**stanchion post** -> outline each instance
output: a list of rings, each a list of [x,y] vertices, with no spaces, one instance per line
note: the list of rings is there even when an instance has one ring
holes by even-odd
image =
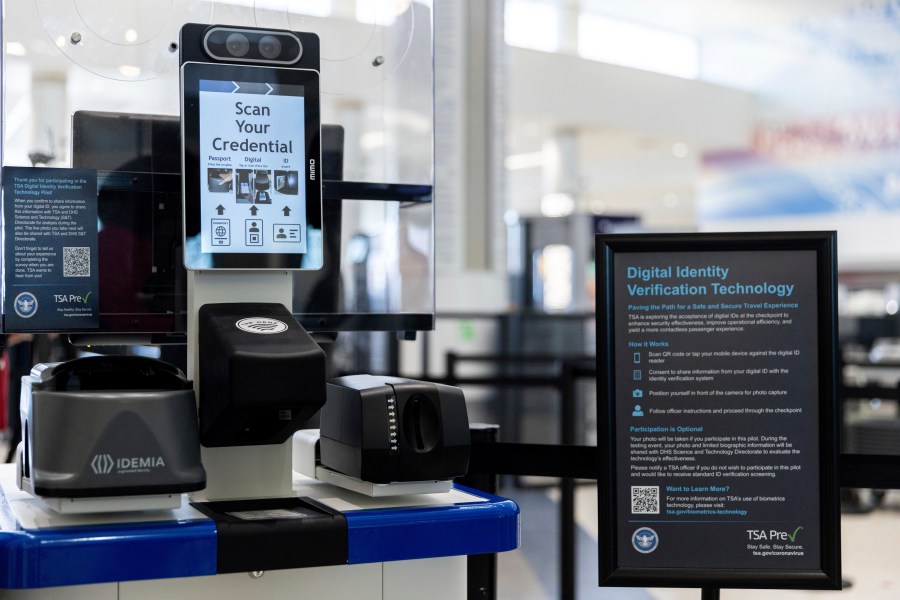
[[[576,595],[576,537],[575,514],[575,479],[570,477],[563,477],[560,483],[560,575],[562,600],[574,600]],[[574,368],[571,361],[563,360],[560,375],[561,411],[561,445],[570,446],[575,445],[576,431],[576,402]]]
[[[497,595],[497,554],[482,554],[480,555],[468,555],[467,560],[467,600],[495,600]],[[462,478],[457,479],[457,483],[492,494],[496,494],[498,490],[498,473],[471,473]],[[499,425],[474,423],[469,425],[472,445],[496,443],[498,439]]]
[[[713,587],[703,587],[701,593],[701,600],[720,600],[720,589]]]

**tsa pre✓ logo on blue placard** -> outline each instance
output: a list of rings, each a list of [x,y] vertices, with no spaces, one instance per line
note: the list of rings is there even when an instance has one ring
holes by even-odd
[[[14,299],[14,311],[19,317],[27,319],[32,317],[37,313],[38,307],[38,301],[34,294],[30,292],[22,292]]]
[[[633,546],[637,551],[645,554],[653,552],[658,546],[658,536],[654,530],[647,527],[641,527],[635,531],[632,537],[632,542]]]

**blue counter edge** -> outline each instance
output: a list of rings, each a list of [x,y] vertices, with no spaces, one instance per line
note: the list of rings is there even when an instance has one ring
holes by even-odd
[[[444,506],[350,511],[344,513],[348,524],[349,564],[355,564],[501,552],[517,549],[519,545],[519,507],[511,500],[456,485],[459,490],[482,498],[486,501],[458,504],[450,507]]]
[[[12,520],[5,497],[0,510],[0,589],[25,589],[112,582],[217,575],[217,535],[215,522],[206,520],[63,528],[28,531],[17,528]],[[483,499],[472,503],[410,508],[361,510],[344,512],[348,526],[349,564],[355,564],[502,552],[519,547],[519,508],[513,501],[456,485],[461,490]]]
[[[103,526],[64,528],[34,532],[21,530],[0,532],[0,589],[22,589],[148,579],[215,575],[217,556],[216,528],[214,522],[198,522]]]

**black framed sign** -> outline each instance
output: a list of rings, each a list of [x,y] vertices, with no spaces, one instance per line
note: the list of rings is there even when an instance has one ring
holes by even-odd
[[[832,232],[773,233],[597,235],[596,239],[598,354],[600,573],[600,585],[678,587],[840,588],[837,406],[836,402],[836,234]]]

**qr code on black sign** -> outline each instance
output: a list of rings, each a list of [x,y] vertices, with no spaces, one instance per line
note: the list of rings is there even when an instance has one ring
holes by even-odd
[[[63,247],[63,277],[90,277],[90,247]]]
[[[631,486],[631,510],[632,514],[659,514],[660,505],[659,500],[659,486]]]

